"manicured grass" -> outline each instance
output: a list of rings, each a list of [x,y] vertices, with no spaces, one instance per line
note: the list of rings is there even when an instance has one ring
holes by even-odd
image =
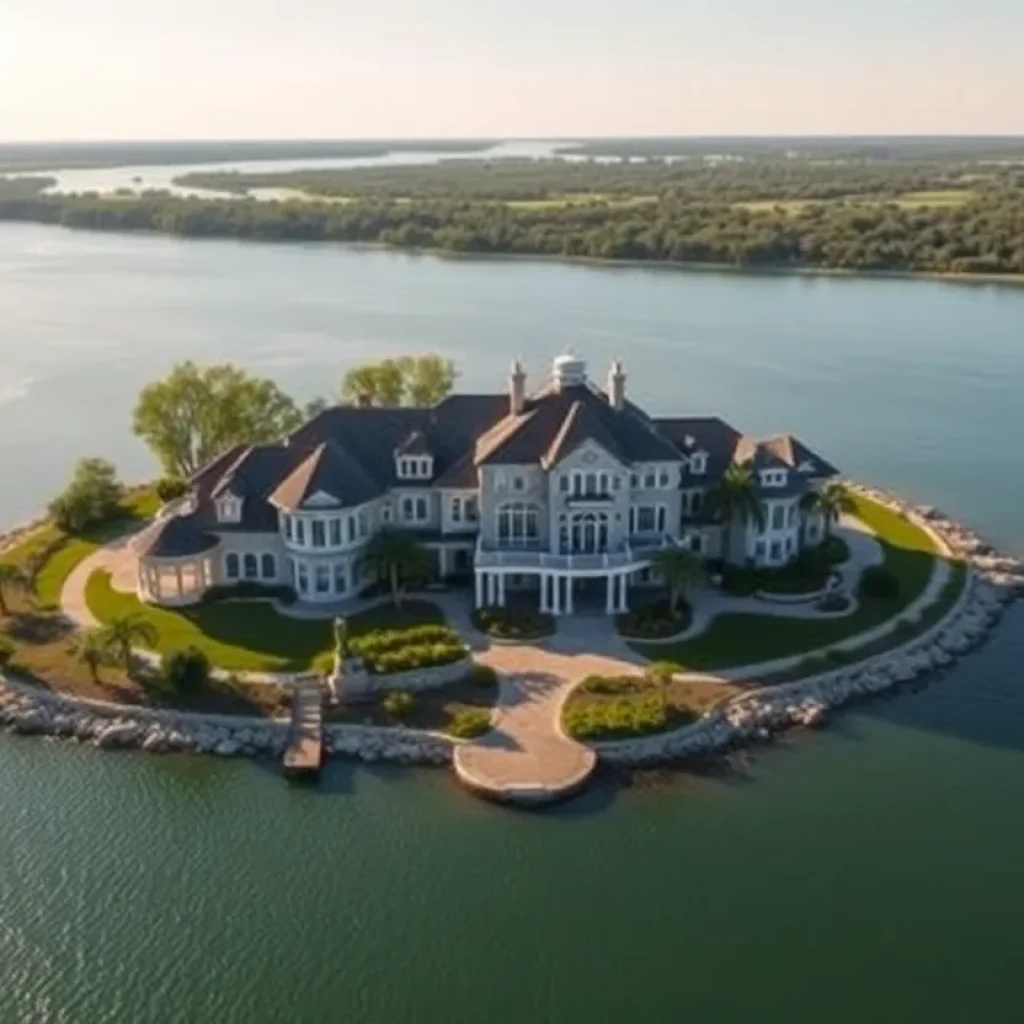
[[[878,504],[860,496],[852,496],[856,506],[855,514],[874,529],[883,548],[885,566],[893,572],[900,582],[900,594],[892,600],[864,602],[851,615],[829,620],[812,620],[752,614],[728,614],[717,617],[706,632],[689,640],[673,645],[659,645],[656,651],[642,644],[631,645],[638,653],[674,663],[681,668],[696,670],[720,669],[796,655],[833,645],[895,618],[920,595],[929,581],[936,557],[935,548],[929,536],[920,527]]]
[[[148,487],[128,493],[121,502],[124,515],[77,535],[67,535],[51,523],[46,523],[24,540],[4,553],[0,561],[26,567],[35,558],[45,556],[35,575],[33,592],[39,609],[48,610],[58,607],[64,582],[78,564],[104,544],[139,527],[156,513],[160,503],[154,489]]]
[[[139,615],[151,622],[160,635],[155,649],[163,653],[191,644],[205,651],[214,666],[230,670],[298,672],[309,669],[316,657],[333,649],[334,639],[331,621],[296,619],[279,614],[270,603],[261,601],[223,601],[197,605],[177,610],[158,608],[142,603],[135,595],[120,593],[112,588],[109,572],[97,571],[90,576],[86,588],[86,601],[96,618],[105,623],[122,616]],[[407,601],[400,610],[387,603],[348,618],[350,636],[354,639],[375,629],[395,629],[430,623],[444,623],[444,615],[437,606],[426,602]]]
[[[940,207],[961,206],[970,200],[976,197],[977,193],[971,189],[949,189],[943,190],[910,192],[904,193],[897,197],[896,202],[901,207],[915,209],[926,207]]]

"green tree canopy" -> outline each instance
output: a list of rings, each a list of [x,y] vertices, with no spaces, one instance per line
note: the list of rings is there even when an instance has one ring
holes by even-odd
[[[457,374],[454,363],[435,353],[421,356],[406,356],[388,359],[355,367],[346,374],[342,384],[342,400],[351,403],[361,402],[380,407],[393,407],[401,405],[428,407],[435,405],[451,393]]]
[[[113,517],[118,513],[121,490],[113,464],[101,458],[83,458],[76,463],[71,481],[65,490],[50,503],[48,511],[58,526],[69,533],[77,533],[95,524]]]
[[[174,366],[168,376],[145,387],[140,394],[133,414],[133,429],[159,458],[166,474],[187,478],[210,460],[233,445],[272,442],[293,430],[301,423],[302,415],[293,401],[270,380],[253,377],[234,365],[222,364],[200,367],[189,361]]]

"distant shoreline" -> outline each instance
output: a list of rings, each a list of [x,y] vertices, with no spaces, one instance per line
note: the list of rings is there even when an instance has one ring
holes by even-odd
[[[359,241],[257,238],[235,235],[190,235],[146,229],[100,228],[18,218],[0,218],[0,224],[26,224],[89,233],[156,236],[191,242],[218,241],[275,246],[331,246],[359,251],[374,251],[423,256],[452,261],[477,262],[535,262],[595,268],[637,269],[681,273],[718,273],[752,276],[926,281],[959,285],[980,286],[1000,285],[1015,288],[1024,287],[1024,274],[982,274],[933,271],[868,270],[822,267],[764,266],[740,266],[729,264],[608,258],[536,253],[462,252],[437,248],[412,247],[372,241]]]

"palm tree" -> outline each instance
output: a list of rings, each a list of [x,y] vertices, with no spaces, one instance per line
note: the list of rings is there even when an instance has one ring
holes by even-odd
[[[0,563],[0,615],[6,616],[10,614],[6,598],[8,592],[16,590],[27,594],[31,588],[30,578],[21,567],[12,563]]]
[[[415,536],[405,531],[385,527],[378,531],[367,544],[366,557],[379,578],[388,580],[395,608],[400,608],[405,589],[409,582],[426,577],[429,573],[429,555]]]
[[[726,470],[717,486],[709,492],[708,503],[711,511],[725,526],[725,557],[727,561],[733,546],[733,528],[737,522],[744,524],[753,521],[762,529],[765,521],[764,509],[758,495],[756,482],[753,470],[733,462]]]
[[[137,643],[155,647],[159,637],[156,627],[142,615],[135,614],[119,617],[112,620],[102,632],[104,650],[112,651],[124,667],[130,674],[132,662],[132,648]]]
[[[833,526],[843,513],[852,514],[856,509],[855,503],[846,488],[840,483],[833,481],[828,483],[819,491],[810,491],[801,498],[801,508],[805,514],[819,512],[823,515],[825,540],[829,537]]]
[[[691,551],[681,547],[667,547],[659,550],[652,560],[652,566],[661,577],[669,589],[669,603],[672,614],[677,615],[679,601],[687,589],[702,582],[705,575],[702,563]]]
[[[92,629],[81,634],[73,643],[71,650],[75,658],[88,666],[93,681],[98,683],[98,673],[99,667],[105,660],[108,654],[108,645],[105,631],[97,629]]]

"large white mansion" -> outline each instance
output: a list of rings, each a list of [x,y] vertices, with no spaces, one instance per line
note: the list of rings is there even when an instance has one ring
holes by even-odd
[[[520,364],[513,365],[506,394],[452,395],[431,409],[340,406],[322,412],[280,443],[237,447],[224,453],[192,477],[192,494],[159,518],[138,540],[140,596],[159,605],[196,602],[211,585],[243,582],[292,585],[303,602],[332,602],[356,596],[374,580],[363,556],[367,541],[382,526],[412,531],[436,556],[439,577],[474,574],[476,605],[503,604],[510,589],[534,591],[541,611],[571,613],[580,594],[598,595],[608,613],[626,610],[631,586],[650,582],[652,554],[665,545],[683,545],[707,557],[763,566],[781,565],[823,538],[821,518],[801,512],[801,498],[837,471],[790,435],[759,439],[743,435],[718,418],[653,418],[628,400],[622,365],[613,363],[603,391],[588,378],[584,361],[571,354],[555,359],[550,379],[531,396]],[[737,522],[728,531],[705,510],[707,496],[732,462],[752,469],[765,520]]]

